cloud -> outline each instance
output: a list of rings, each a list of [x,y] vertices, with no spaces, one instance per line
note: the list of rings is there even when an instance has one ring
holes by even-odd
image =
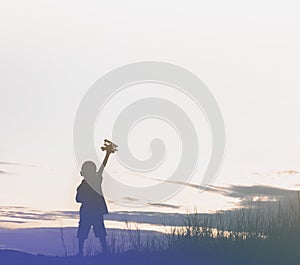
[[[128,201],[138,201],[138,199],[137,198],[129,197],[124,197],[122,198]]]
[[[276,174],[283,175],[281,174],[285,174],[292,175],[299,174],[300,172],[295,170],[287,170],[283,171],[277,171]]]
[[[149,178],[149,179],[161,182],[164,182],[177,185],[185,186],[196,189],[200,189],[202,187],[198,184],[197,184],[179,181],[170,180],[166,180],[157,178]]]
[[[164,208],[179,209],[180,207],[181,206],[171,205],[173,204],[158,203],[148,203],[148,205],[158,207]]]
[[[223,187],[209,186],[207,189],[208,191],[217,193],[227,197],[235,198],[239,199],[238,206],[247,206],[248,208],[249,204],[253,206],[257,205],[262,206],[269,206],[273,205],[277,206],[279,202],[288,204],[293,201],[297,200],[299,195],[299,190],[292,190],[284,189],[276,187],[259,185],[249,186],[243,186],[231,185],[233,186]]]
[[[171,204],[163,203],[156,203],[150,202],[146,204],[149,206],[151,206],[161,208],[180,209],[182,207],[180,206]],[[122,198],[130,202],[136,202],[140,200],[138,198],[130,197],[124,197]]]
[[[278,175],[276,176],[289,175],[295,175],[300,174],[300,172],[296,170],[291,170],[291,169],[289,170],[274,171],[266,172],[254,172],[251,174],[258,176],[271,176]]]
[[[0,165],[22,165],[22,164],[10,162],[0,161]]]
[[[165,208],[178,209],[181,207],[179,206],[170,204],[162,203],[153,203],[149,202],[148,204],[147,202],[147,205],[161,208]],[[123,199],[124,199],[131,202],[136,202],[140,200],[138,198],[130,197],[123,197]]]
[[[35,167],[34,165],[22,164],[23,163],[12,162],[4,161],[0,161],[0,165],[5,166],[12,166],[27,167]],[[0,175],[4,175],[9,174],[12,172],[3,171],[5,170],[0,170]]]
[[[24,221],[19,221],[7,219],[8,220],[4,219],[1,219],[1,223],[13,223],[20,224],[27,223]]]
[[[225,187],[215,187],[211,186],[209,190],[217,192],[224,194],[223,195],[232,197],[241,198],[257,196],[267,196],[284,197],[286,198],[291,196],[294,192],[298,192],[297,191],[285,189],[269,186],[258,185],[250,186],[241,186],[231,185],[233,186]]]
[[[9,166],[19,166],[30,167],[34,167],[34,165],[23,164],[21,163],[14,162],[0,161],[0,165]]]
[[[16,219],[20,220],[24,222],[29,221],[42,221],[40,220],[48,221],[52,221],[61,218],[73,219],[78,217],[78,212],[76,211],[55,211],[49,212],[32,210],[32,209],[24,207],[1,207],[0,210],[0,219],[5,218],[9,220]]]

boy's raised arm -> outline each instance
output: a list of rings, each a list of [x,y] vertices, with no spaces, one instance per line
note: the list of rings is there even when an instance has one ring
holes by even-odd
[[[106,153],[105,157],[97,173],[98,176],[102,176],[104,169],[108,161],[109,155],[112,153],[108,151],[110,150],[107,150]]]
[[[105,167],[108,161],[108,159],[111,153],[113,153],[118,150],[117,149],[118,146],[110,141],[106,139],[104,141],[104,147],[101,147],[102,151],[106,150],[106,154],[104,159],[97,173],[98,176],[102,178],[102,175]]]

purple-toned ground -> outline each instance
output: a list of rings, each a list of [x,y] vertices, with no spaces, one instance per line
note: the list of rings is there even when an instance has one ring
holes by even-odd
[[[34,254],[39,254],[51,256],[73,256],[77,254],[78,248],[76,234],[77,228],[70,227],[72,228],[35,228],[13,229],[0,229],[0,243],[1,241],[0,249],[7,249]],[[160,233],[156,232],[113,229],[107,229],[107,237],[108,245],[112,250],[120,252],[120,251],[125,252],[137,246],[133,245],[139,243],[137,241],[140,236],[140,242],[145,242],[149,238],[161,241],[165,237]],[[85,254],[90,255],[94,255],[102,251],[99,241],[94,236],[92,229],[91,230],[89,236],[85,244]]]

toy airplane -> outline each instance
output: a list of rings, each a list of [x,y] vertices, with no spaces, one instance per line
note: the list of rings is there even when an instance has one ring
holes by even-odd
[[[114,152],[118,151],[117,146],[118,148],[118,145],[107,139],[105,139],[104,142],[104,146],[101,147],[102,152],[103,151],[107,150],[108,147],[110,147],[112,151],[113,154]]]

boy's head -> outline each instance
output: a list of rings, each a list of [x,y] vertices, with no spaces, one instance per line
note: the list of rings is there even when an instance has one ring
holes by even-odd
[[[91,176],[96,174],[96,170],[97,170],[95,163],[91,161],[85,161],[82,166],[80,174],[82,175],[80,176]]]

